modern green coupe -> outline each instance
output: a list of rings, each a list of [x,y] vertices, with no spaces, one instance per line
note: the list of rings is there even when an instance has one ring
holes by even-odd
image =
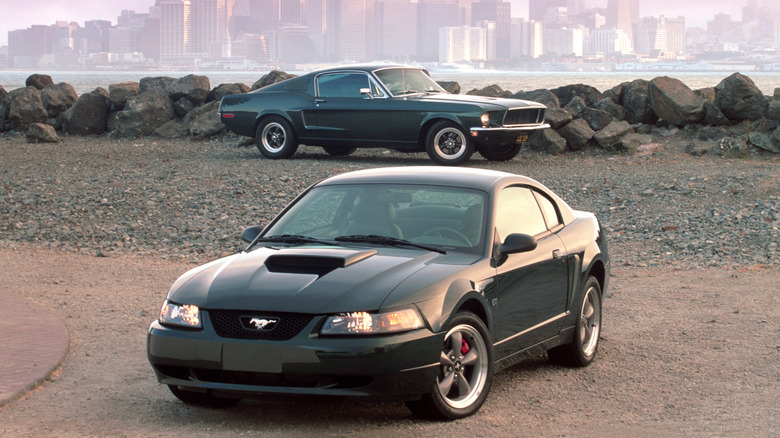
[[[221,407],[252,397],[267,401],[270,394],[335,396],[404,401],[415,414],[441,419],[455,419],[474,414],[488,397],[494,372],[545,352],[552,362],[577,367],[588,366],[597,354],[601,322],[602,296],[609,289],[610,267],[606,238],[594,214],[574,210],[542,184],[522,176],[481,169],[453,169],[430,166],[362,170],[335,176],[313,185],[291,203],[267,227],[251,226],[242,233],[247,249],[184,273],[171,287],[160,314],[147,333],[148,357],[159,381],[185,403]]]
[[[222,99],[219,110],[222,121],[229,130],[237,134],[256,138],[258,148],[265,157],[273,159],[292,157],[300,144],[323,147],[327,153],[338,156],[351,154],[357,147],[382,147],[411,152],[426,151],[435,163],[446,165],[458,165],[467,161],[475,151],[489,160],[500,161],[511,159],[516,156],[531,130],[548,128],[544,122],[546,107],[540,103],[516,99],[449,94],[422,69],[395,65],[371,65],[332,68],[316,71],[244,94],[227,96]]]

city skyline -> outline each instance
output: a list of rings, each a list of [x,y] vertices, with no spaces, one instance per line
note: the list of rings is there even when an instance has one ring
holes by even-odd
[[[50,25],[58,21],[75,21],[82,25],[88,20],[107,20],[114,24],[123,9],[134,10],[139,13],[148,12],[149,7],[155,4],[155,0],[124,0],[119,4],[112,2],[108,3],[96,2],[92,0],[70,0],[66,8],[61,2],[50,0],[28,0],[22,3],[16,3],[5,8],[6,13],[0,16],[0,46],[8,44],[8,32],[13,30],[27,28],[33,25]],[[640,3],[640,16],[657,16],[664,15],[668,17],[685,16],[687,27],[702,27],[718,13],[724,13],[736,20],[740,20],[742,7],[747,6],[747,1],[709,0],[704,7],[700,1],[665,0],[648,0]],[[511,0],[512,8],[511,13],[513,17],[528,18],[528,0]],[[605,7],[608,0],[585,0],[587,7]],[[780,6],[771,1],[762,0],[758,3],[774,6],[776,18],[780,19]]]

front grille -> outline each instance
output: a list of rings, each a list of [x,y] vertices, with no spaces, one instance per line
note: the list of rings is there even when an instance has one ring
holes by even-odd
[[[208,314],[217,334],[222,337],[242,339],[279,340],[288,340],[292,338],[305,328],[315,315],[296,313],[252,311],[236,310],[209,310]],[[254,330],[246,327],[242,324],[241,317],[276,318],[279,322],[269,330]]]
[[[508,110],[505,116],[503,124],[504,126],[523,125],[543,123],[545,119],[545,108],[517,108]]]

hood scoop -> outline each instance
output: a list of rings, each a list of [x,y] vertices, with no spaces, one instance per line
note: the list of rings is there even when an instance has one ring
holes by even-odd
[[[286,249],[268,257],[264,263],[269,272],[279,273],[316,275],[320,277],[326,275],[336,269],[347,267],[376,254],[376,250],[359,251],[326,249],[317,250],[307,249],[302,250],[294,249]]]

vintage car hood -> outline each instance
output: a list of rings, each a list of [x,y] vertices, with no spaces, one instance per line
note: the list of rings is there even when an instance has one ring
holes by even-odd
[[[415,100],[433,102],[458,102],[482,105],[493,105],[505,108],[540,107],[544,106],[537,102],[518,99],[480,96],[472,95],[448,94],[437,93],[433,94],[423,94],[408,98]]]
[[[433,252],[398,249],[364,249],[329,247],[300,247],[282,249],[264,248],[223,258],[190,271],[178,279],[169,292],[168,299],[183,304],[194,304],[205,309],[237,309],[268,310],[284,312],[327,313],[379,309],[390,293],[404,280],[435,262],[440,262],[448,256]],[[460,266],[452,269],[435,269],[440,275],[449,275]],[[432,282],[440,279],[430,278]]]

